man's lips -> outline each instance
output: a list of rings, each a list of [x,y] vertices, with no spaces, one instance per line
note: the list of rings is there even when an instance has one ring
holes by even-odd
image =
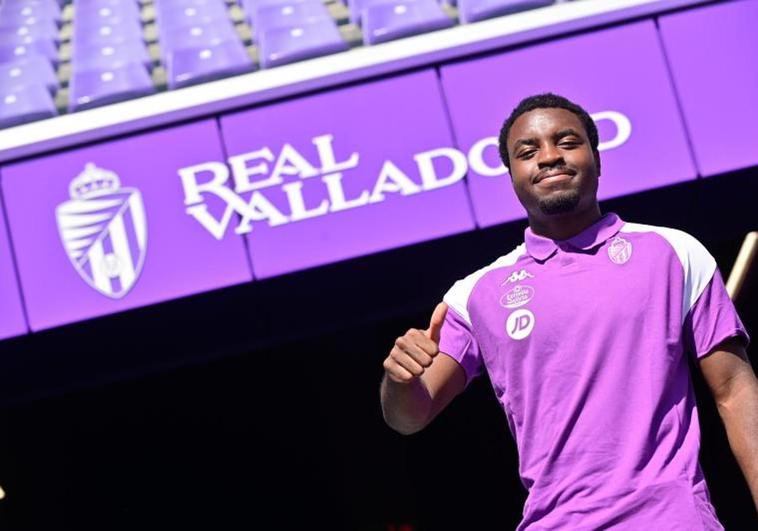
[[[553,170],[546,172],[538,174],[536,178],[533,181],[534,184],[538,184],[542,181],[551,182],[556,182],[566,180],[568,180],[573,177],[576,173],[575,171],[567,169],[562,169],[560,170]]]

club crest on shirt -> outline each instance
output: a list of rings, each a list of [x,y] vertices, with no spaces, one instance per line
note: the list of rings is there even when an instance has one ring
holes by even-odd
[[[517,285],[506,293],[500,298],[500,305],[506,308],[516,308],[524,305],[531,301],[534,295],[534,288],[526,285]]]
[[[617,236],[613,240],[608,248],[608,255],[611,261],[616,264],[621,265],[627,262],[631,258],[632,252],[632,247],[631,242],[623,238]]]

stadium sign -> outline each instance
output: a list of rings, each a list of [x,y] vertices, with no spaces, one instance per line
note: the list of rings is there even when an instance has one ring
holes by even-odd
[[[251,232],[254,222],[264,222],[273,227],[383,202],[391,193],[406,196],[423,193],[450,186],[462,180],[470,168],[482,175],[494,177],[504,175],[508,170],[501,164],[493,166],[485,162],[484,153],[488,148],[497,148],[497,137],[486,137],[475,143],[467,153],[452,147],[441,147],[413,154],[414,175],[405,172],[393,160],[384,160],[372,186],[349,198],[342,182],[353,171],[359,171],[361,156],[356,152],[340,157],[335,147],[335,137],[329,133],[311,138],[318,158],[309,160],[305,154],[287,142],[275,153],[270,146],[228,157],[228,162],[210,161],[178,169],[183,189],[186,212],[218,240],[223,238],[235,213],[240,217],[234,231],[237,235]],[[632,129],[631,120],[621,112],[605,111],[593,115],[594,120],[610,120],[615,127],[615,135],[599,144],[599,150],[618,148],[629,139]],[[303,193],[304,180],[321,180],[326,197],[314,204],[308,204]],[[215,217],[206,206],[207,193],[225,201],[226,207],[221,217]],[[266,195],[266,189],[276,188],[286,195],[287,210],[278,208]]]

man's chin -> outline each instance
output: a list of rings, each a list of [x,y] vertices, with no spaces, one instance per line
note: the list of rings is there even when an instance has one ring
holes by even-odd
[[[538,206],[543,214],[550,215],[558,215],[570,213],[576,210],[579,205],[580,200],[580,196],[578,192],[574,190],[553,194],[548,197],[539,200]]]

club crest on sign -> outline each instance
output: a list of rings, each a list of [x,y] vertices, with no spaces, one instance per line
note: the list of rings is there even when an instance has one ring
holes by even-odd
[[[632,244],[627,240],[620,237],[615,237],[608,248],[608,256],[613,263],[621,265],[627,262],[631,258],[632,252]]]
[[[90,286],[105,296],[116,299],[124,297],[135,284],[142,270],[146,253],[147,237],[146,217],[141,193],[135,188],[122,188],[117,174],[97,166],[93,163],[87,163],[84,169],[69,185],[70,199],[59,205],[56,210],[56,219],[63,247],[77,272]]]

